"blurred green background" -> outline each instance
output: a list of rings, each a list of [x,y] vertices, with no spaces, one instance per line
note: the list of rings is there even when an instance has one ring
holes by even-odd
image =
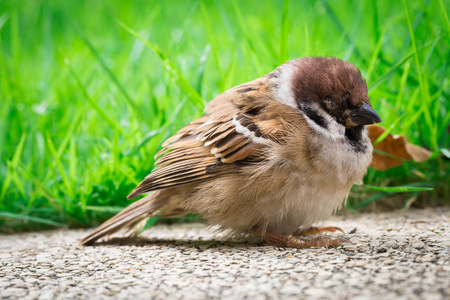
[[[152,169],[155,155],[164,140],[184,125],[200,115],[205,103],[226,89],[264,75],[289,59],[305,56],[335,56],[354,63],[367,79],[372,103],[383,119],[382,125],[396,134],[403,134],[413,143],[432,150],[434,158],[424,163],[409,163],[386,172],[369,171],[364,182],[382,190],[356,186],[346,206],[352,210],[408,206],[413,202],[422,206],[450,204],[449,124],[450,120],[449,79],[450,41],[449,0],[420,1],[330,1],[100,1],[2,0],[0,7],[0,231],[33,230],[57,226],[79,227],[96,225],[129,203],[125,197]],[[433,191],[419,192],[410,187],[432,187]],[[401,194],[393,186],[407,187]]]

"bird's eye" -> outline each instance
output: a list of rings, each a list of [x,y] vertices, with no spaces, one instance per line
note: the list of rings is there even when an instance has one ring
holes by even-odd
[[[324,102],[325,108],[329,111],[333,111],[337,110],[338,106],[333,100],[329,99],[325,99]]]

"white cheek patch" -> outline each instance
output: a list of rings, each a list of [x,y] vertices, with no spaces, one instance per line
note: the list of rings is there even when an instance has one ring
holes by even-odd
[[[277,68],[274,72],[278,77],[272,77],[270,81],[275,87],[273,91],[274,96],[276,101],[286,104],[294,108],[298,109],[298,105],[295,99],[293,91],[291,82],[295,72],[299,68],[293,62],[289,62]]]
[[[254,132],[245,127],[240,124],[238,120],[236,120],[236,116],[234,116],[232,122],[235,127],[236,132],[237,132],[252,140],[252,142],[258,144],[262,144],[266,145],[270,143],[270,140],[261,137],[257,137]]]
[[[324,119],[326,124],[326,128],[319,125],[313,120],[305,113],[300,109],[308,124],[308,125],[316,131],[335,140],[344,138],[345,132],[345,127],[341,124],[340,124],[330,115],[324,110],[320,106],[318,103],[311,103],[303,105],[303,108],[307,107],[309,109],[315,111],[318,115]]]

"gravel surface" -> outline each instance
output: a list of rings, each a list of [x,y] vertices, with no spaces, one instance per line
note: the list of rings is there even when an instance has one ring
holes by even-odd
[[[450,299],[450,208],[442,208],[390,213],[335,217],[322,225],[338,226],[346,231],[345,237],[351,240],[355,245],[336,248],[288,249],[268,246],[260,241],[234,241],[200,224],[189,224],[166,226],[162,225],[156,226],[145,232],[140,238],[132,240],[115,240],[93,247],[78,247],[78,240],[89,231],[77,230],[55,231],[9,235],[0,235],[0,298],[5,299],[240,299],[436,299]]]

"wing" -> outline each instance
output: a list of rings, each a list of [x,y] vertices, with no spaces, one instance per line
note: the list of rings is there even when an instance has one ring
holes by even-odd
[[[298,125],[302,117],[296,109],[274,100],[271,92],[266,83],[268,78],[264,77],[229,90],[215,98],[205,109],[206,114],[187,125],[163,144],[163,148],[157,155],[156,167],[133,191],[127,198],[133,198],[141,194],[156,190],[163,189],[205,180],[221,175],[234,173],[243,166],[260,162],[265,159],[274,145],[282,143],[292,127]]]

